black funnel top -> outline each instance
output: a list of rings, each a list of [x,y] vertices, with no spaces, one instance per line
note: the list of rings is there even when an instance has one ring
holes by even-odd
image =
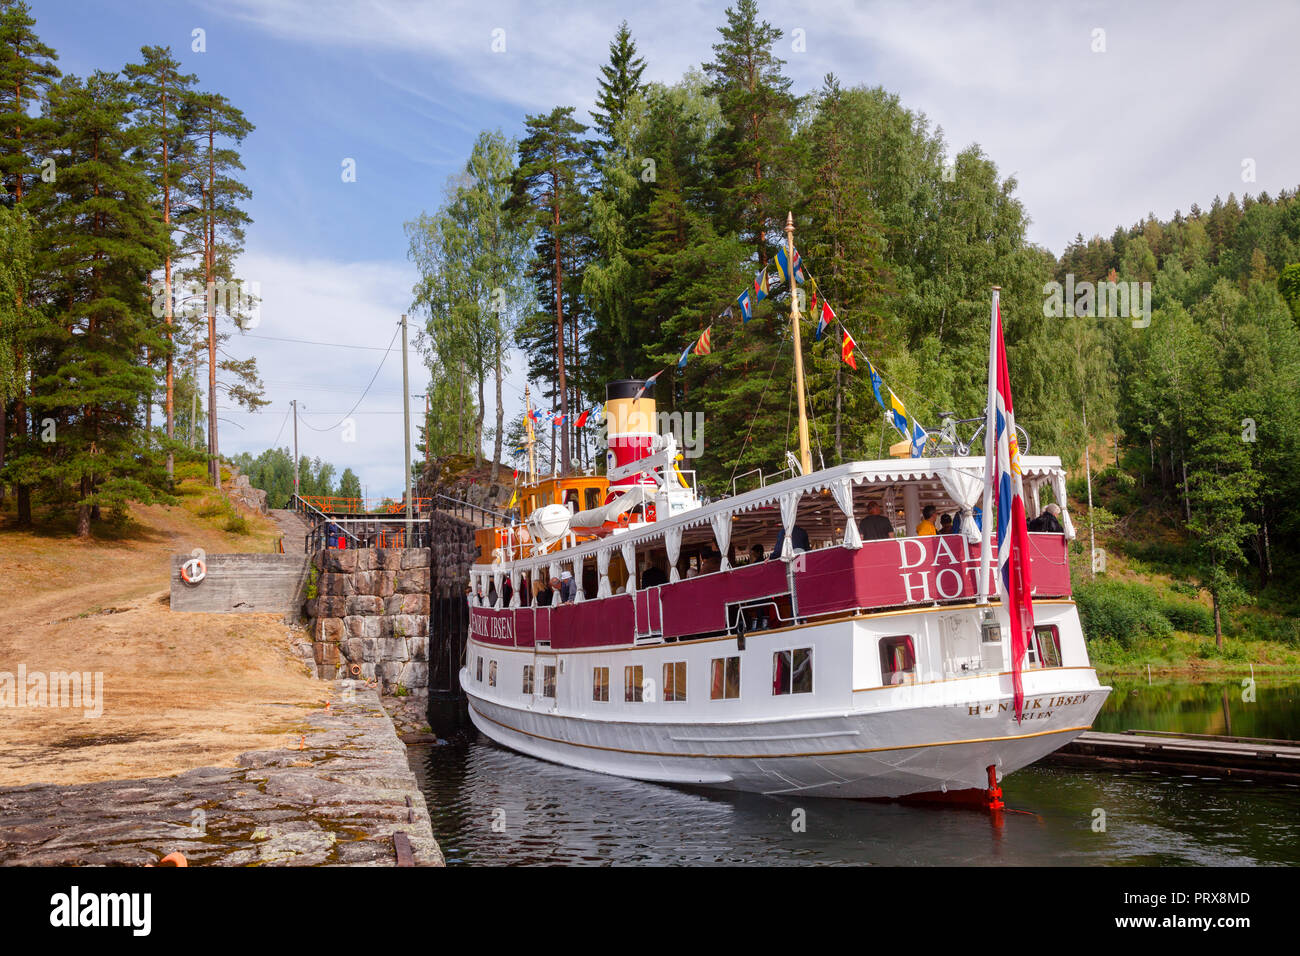
[[[634,379],[616,381],[608,383],[606,387],[606,401],[621,399],[634,398],[637,392],[643,388],[646,384],[644,380]],[[652,397],[654,386],[653,382],[645,390],[642,397]]]

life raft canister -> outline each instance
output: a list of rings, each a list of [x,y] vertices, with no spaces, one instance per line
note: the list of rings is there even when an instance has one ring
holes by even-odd
[[[204,580],[206,573],[206,565],[201,559],[195,558],[191,558],[182,564],[180,571],[182,579],[188,584],[194,585]]]

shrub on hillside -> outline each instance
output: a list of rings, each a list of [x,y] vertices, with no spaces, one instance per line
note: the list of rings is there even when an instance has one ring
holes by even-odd
[[[1143,638],[1165,639],[1172,634],[1174,627],[1161,611],[1158,596],[1153,589],[1144,585],[1103,579],[1087,582],[1075,590],[1075,599],[1078,606],[1084,633],[1090,643],[1110,639],[1125,649],[1131,649]]]
[[[1167,599],[1160,604],[1159,611],[1171,624],[1177,630],[1195,634],[1212,634],[1214,629],[1212,611],[1201,604]]]

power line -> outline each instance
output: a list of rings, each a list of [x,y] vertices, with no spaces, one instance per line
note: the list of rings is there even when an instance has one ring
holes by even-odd
[[[352,408],[335,424],[327,428],[319,428],[304,421],[303,424],[310,428],[319,432],[325,432],[332,431],[338,427],[355,412],[368,393],[378,376],[390,352],[400,330],[400,326],[395,331],[368,385]]]
[[[250,333],[241,333],[241,337],[247,337],[267,340],[321,346],[361,350],[388,351],[375,346],[354,345],[345,343],[327,342],[323,341],[261,335]]]
[[[278,441],[280,436],[283,432],[286,423],[287,423],[290,411],[292,410],[292,405],[286,409],[285,416],[275,439],[271,444],[273,448],[278,446]]]

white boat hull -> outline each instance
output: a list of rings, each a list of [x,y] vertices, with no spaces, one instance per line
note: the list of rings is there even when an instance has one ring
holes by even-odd
[[[1099,685],[1091,669],[1075,668],[1024,673],[1026,718],[1018,725],[1012,712],[1009,675],[983,678],[971,683],[952,681],[928,687],[887,688],[848,713],[801,714],[755,721],[675,723],[600,720],[519,706],[481,694],[462,670],[473,724],[491,740],[527,755],[581,769],[654,782],[707,786],[751,792],[846,798],[889,798],[921,793],[986,787],[988,765],[996,766],[999,777],[1029,765],[1066,744],[1091,725],[1111,689]]]

